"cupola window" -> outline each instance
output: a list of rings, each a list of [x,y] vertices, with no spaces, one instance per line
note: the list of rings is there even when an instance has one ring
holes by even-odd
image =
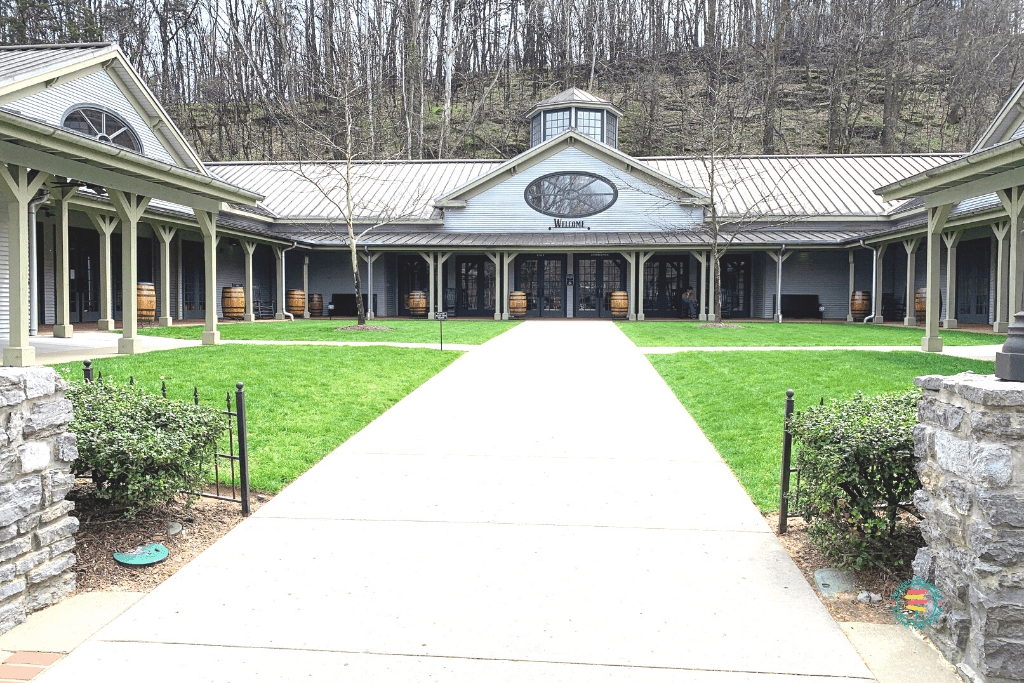
[[[602,135],[602,112],[600,111],[577,109],[576,114],[577,121],[576,128],[582,134],[596,141],[603,142]]]
[[[137,152],[142,152],[142,147],[137,136],[132,128],[122,119],[114,114],[100,108],[83,106],[74,109],[65,116],[63,127],[108,144],[113,144]]]
[[[551,111],[545,113],[545,140],[550,139],[559,135],[566,131],[569,127],[569,122],[570,112],[567,108],[566,110]]]
[[[612,206],[617,198],[617,189],[611,182],[595,174],[584,172],[562,172],[544,175],[530,183],[525,191],[525,200],[530,207],[543,214],[560,218],[581,218],[601,212]]]

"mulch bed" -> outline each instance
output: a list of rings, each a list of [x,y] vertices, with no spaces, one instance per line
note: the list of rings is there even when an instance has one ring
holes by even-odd
[[[392,331],[393,328],[391,328],[384,326],[363,324],[365,325],[354,325],[343,327],[335,328],[335,331]]]
[[[80,527],[76,535],[76,553],[77,592],[96,591],[120,591],[149,592],[211,545],[244,519],[239,503],[199,497],[187,509],[182,499],[141,512],[133,519],[126,519],[122,513],[107,510],[88,497],[93,485],[90,480],[78,480],[67,498],[74,501],[76,508],[71,514],[79,519]],[[114,562],[113,552],[129,552],[147,543],[161,543],[169,549],[169,556],[164,562],[146,567],[127,567]],[[255,511],[272,497],[254,491],[251,496],[251,511]],[[183,530],[172,538],[168,533],[168,524],[171,520],[181,523]]]
[[[736,324],[726,323],[707,323],[695,326],[698,328],[716,328],[720,329],[727,328],[741,329],[744,327]]]
[[[856,591],[839,593],[828,597],[822,596],[815,585],[814,572],[819,569],[834,567],[834,563],[828,560],[807,537],[806,524],[802,518],[789,518],[787,534],[778,535],[778,514],[764,515],[768,523],[796,564],[813,590],[834,619],[838,622],[864,622],[880,624],[898,624],[891,605],[892,595],[901,583],[911,577],[912,570],[908,567],[898,574],[884,568],[854,570]],[[884,600],[874,604],[865,604],[855,601],[859,591],[866,591],[880,595]]]

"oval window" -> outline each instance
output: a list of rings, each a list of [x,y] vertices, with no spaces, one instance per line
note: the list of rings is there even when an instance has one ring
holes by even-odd
[[[617,199],[617,190],[611,182],[593,173],[581,172],[562,172],[545,175],[533,181],[525,190],[525,200],[529,206],[540,213],[561,218],[580,218],[596,214],[610,208]]]
[[[142,147],[132,127],[115,114],[99,108],[86,106],[82,106],[73,109],[65,116],[63,127],[77,132],[105,143],[112,144],[137,152],[142,153]]]

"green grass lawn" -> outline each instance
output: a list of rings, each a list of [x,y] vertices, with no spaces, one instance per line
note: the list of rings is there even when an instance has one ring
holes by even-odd
[[[713,347],[730,346],[742,347],[757,346],[919,346],[924,332],[923,327],[911,328],[855,324],[742,322],[740,328],[700,328],[707,323],[683,321],[643,321],[639,322],[617,322],[620,329],[638,346],[690,347],[701,346]],[[1005,335],[1000,335],[952,330],[940,330],[944,344],[951,346],[1001,344],[1006,340]]]
[[[218,329],[223,340],[325,341],[357,341],[439,343],[439,322],[425,320],[391,319],[369,321],[369,324],[389,327],[391,331],[337,331],[341,327],[355,325],[355,319],[335,320],[305,320],[219,324]],[[519,321],[469,320],[452,320],[443,323],[444,342],[454,344],[480,344],[514,327]],[[191,325],[177,325],[170,327],[150,327],[138,330],[141,335],[200,340],[203,324]]]
[[[797,411],[825,398],[849,399],[859,390],[868,395],[912,388],[913,377],[929,374],[950,375],[969,370],[990,375],[994,370],[994,363],[915,352],[827,351],[753,351],[690,352],[649,356],[650,361],[676,394],[729,465],[755,503],[764,511],[777,511],[778,503],[785,390],[794,389]]]
[[[202,403],[223,409],[225,396],[239,380],[245,383],[250,450],[250,477],[252,488],[276,493],[375,418],[458,357],[459,352],[381,347],[264,346],[226,345],[163,351],[98,360],[93,365],[105,379],[128,382],[130,375],[147,391],[159,392],[162,375],[167,384],[169,398],[192,400],[193,385],[198,386]],[[54,366],[68,380],[82,380],[82,362]]]

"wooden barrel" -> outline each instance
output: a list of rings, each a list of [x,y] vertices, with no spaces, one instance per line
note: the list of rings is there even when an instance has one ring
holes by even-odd
[[[243,319],[245,308],[244,288],[239,285],[222,287],[222,313],[225,318],[239,320]]]
[[[323,316],[323,299],[322,294],[310,294],[309,301],[309,311],[311,316]]]
[[[305,294],[303,290],[289,289],[286,295],[286,311],[297,317],[303,316],[305,305]]]
[[[927,302],[927,288],[917,288],[915,295],[915,304],[914,308],[915,312],[915,316],[919,322],[923,322],[926,316]]]
[[[137,285],[137,321],[151,322],[155,320],[156,314],[156,297],[154,284],[147,282],[139,282]]]
[[[628,293],[624,291],[616,291],[611,293],[610,302],[610,310],[613,317],[623,317],[627,316],[629,303],[628,300]]]
[[[426,314],[428,306],[428,301],[427,294],[422,291],[418,290],[409,293],[408,298],[408,305],[412,316],[421,316]]]
[[[527,300],[526,293],[522,291],[512,291],[509,296],[509,315],[515,317],[521,317],[525,316],[527,308]]]
[[[851,296],[851,310],[854,320],[862,320],[869,316],[871,311],[871,293],[867,291],[855,291]]]

